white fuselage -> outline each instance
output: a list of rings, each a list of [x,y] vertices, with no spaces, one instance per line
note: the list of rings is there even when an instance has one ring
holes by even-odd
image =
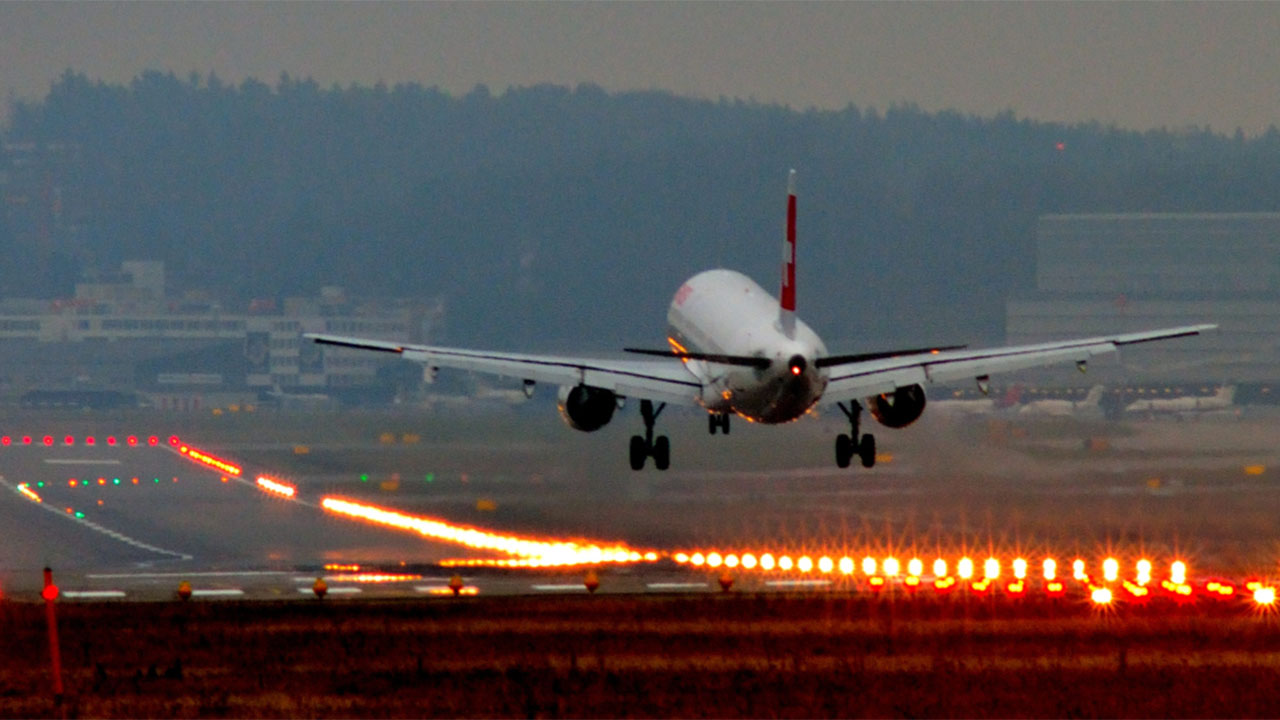
[[[669,339],[675,352],[708,353],[769,359],[769,367],[765,369],[688,359],[685,366],[703,385],[701,404],[711,412],[732,412],[750,421],[771,424],[793,421],[805,413],[820,399],[827,384],[827,370],[817,368],[814,361],[828,354],[822,340],[805,323],[780,310],[779,302],[750,278],[733,271],[721,269],[702,272],[689,279],[677,292],[668,311]]]

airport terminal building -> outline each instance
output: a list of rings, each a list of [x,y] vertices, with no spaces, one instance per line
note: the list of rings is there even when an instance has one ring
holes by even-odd
[[[1262,387],[1280,380],[1280,213],[1169,214],[1143,213],[1139,214],[1071,214],[1042,216],[1037,220],[1035,290],[1026,297],[1012,299],[1007,303],[1006,334],[1009,343],[1036,343],[1055,339],[1208,322],[1219,324],[1221,331],[1200,337],[1123,350],[1120,363],[1099,363],[1104,382],[1140,383],[1237,383]]]
[[[301,337],[303,332],[329,332],[390,339],[424,339],[440,310],[417,303],[360,303],[351,301],[339,288],[328,288],[316,297],[256,301],[240,312],[226,312],[217,303],[167,298],[162,262],[125,262],[118,274],[77,285],[74,298],[57,300],[9,299],[0,301],[0,404],[92,406],[96,403],[113,403],[126,396],[161,409],[198,410],[226,403],[273,397],[328,395],[349,402],[390,400],[391,385],[385,376],[386,358],[376,353],[324,353],[318,345]]]

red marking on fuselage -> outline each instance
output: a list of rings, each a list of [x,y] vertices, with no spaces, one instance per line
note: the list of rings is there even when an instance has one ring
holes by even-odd
[[[692,294],[693,290],[692,286],[686,283],[679,288],[674,298],[674,303],[678,306],[682,306],[689,296]]]

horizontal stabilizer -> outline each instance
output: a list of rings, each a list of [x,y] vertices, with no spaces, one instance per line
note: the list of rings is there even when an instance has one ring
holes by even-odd
[[[670,350],[653,350],[647,349],[625,348],[625,352],[663,357],[670,357],[682,360],[696,360],[736,366],[752,367],[763,370],[770,367],[771,361],[767,358],[756,356],[739,356],[710,353],[688,352],[678,352]]]
[[[816,360],[815,365],[820,368],[913,355],[934,354],[946,351],[965,349],[966,345],[954,345],[912,349],[823,357]]]

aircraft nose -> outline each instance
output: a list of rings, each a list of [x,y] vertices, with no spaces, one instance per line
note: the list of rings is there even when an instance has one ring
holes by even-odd
[[[807,360],[803,355],[797,354],[791,357],[788,362],[788,371],[794,376],[798,377],[804,374],[807,368]]]

